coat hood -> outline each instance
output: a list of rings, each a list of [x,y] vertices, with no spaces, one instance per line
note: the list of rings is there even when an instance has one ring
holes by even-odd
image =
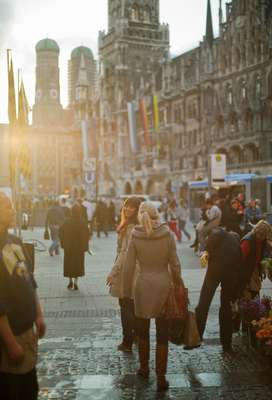
[[[143,239],[150,240],[161,239],[161,238],[166,236],[169,235],[170,231],[170,230],[167,224],[162,224],[158,226],[158,227],[154,229],[153,233],[149,236],[144,229],[143,226],[139,225],[135,226],[132,232],[132,236],[138,239]]]

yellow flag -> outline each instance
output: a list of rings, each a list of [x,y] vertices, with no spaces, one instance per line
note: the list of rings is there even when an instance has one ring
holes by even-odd
[[[157,95],[153,95],[153,119],[154,129],[157,130],[159,126],[159,118],[158,101],[158,97]]]
[[[16,132],[15,132],[17,120],[16,105],[15,88],[14,81],[13,64],[10,50],[7,50],[7,59],[8,81],[8,108],[9,128],[10,126],[9,133],[9,161],[10,183],[12,188],[15,184],[16,158]]]
[[[26,180],[30,180],[32,176],[32,170],[31,155],[27,140],[26,130],[28,125],[28,116],[30,109],[26,96],[23,81],[21,82],[19,93],[18,104],[18,126],[20,141],[20,149],[18,154],[19,158],[19,164],[20,172]]]

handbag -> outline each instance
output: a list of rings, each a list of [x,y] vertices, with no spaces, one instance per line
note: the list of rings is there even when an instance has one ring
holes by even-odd
[[[183,342],[185,346],[190,348],[199,347],[201,343],[201,339],[199,334],[197,325],[196,320],[195,313],[191,311],[188,311],[186,320],[185,321],[185,326],[184,333]]]
[[[176,345],[183,345],[184,343],[184,338],[185,322],[187,321],[181,318],[177,318],[175,319],[168,320],[168,338],[170,342]]]
[[[48,229],[45,229],[44,234],[44,240],[49,240],[50,238],[49,232]]]
[[[185,286],[182,278],[179,285],[175,286],[172,280],[172,283],[167,300],[164,311],[164,318],[169,319],[180,319],[184,320],[187,316],[189,300],[188,302],[188,290]]]

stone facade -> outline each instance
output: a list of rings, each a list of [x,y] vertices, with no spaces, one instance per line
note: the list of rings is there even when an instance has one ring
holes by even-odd
[[[109,1],[109,21],[108,34],[100,33],[101,101],[102,119],[107,121],[102,125],[116,129],[102,129],[101,136],[104,160],[110,160],[112,177],[118,192],[163,192],[172,188],[177,191],[189,181],[207,177],[207,155],[213,152],[226,153],[228,172],[254,172],[264,175],[271,172],[272,162],[272,6],[271,1],[249,0],[234,0],[226,4],[226,20],[223,22],[223,12],[220,1],[219,17],[220,21],[220,33],[218,38],[214,38],[210,5],[208,0],[206,33],[199,47],[171,59],[168,52],[169,44],[168,27],[159,23],[159,1],[150,2],[140,1]],[[131,153],[129,146],[126,107],[126,102],[132,99],[137,101],[143,97],[148,105],[150,96],[155,93],[159,96],[159,110],[160,122],[159,131],[155,133],[151,123],[149,129],[153,144],[151,153],[143,144],[139,153],[135,155]],[[150,25],[144,21],[147,3],[150,8]],[[143,134],[141,124],[137,123],[139,142]],[[148,107],[149,120],[152,120],[151,107]],[[161,37],[158,42],[151,37]]]
[[[100,32],[99,37],[100,104],[101,138],[100,156],[103,169],[110,170],[110,174],[102,174],[105,179],[101,182],[101,192],[116,191],[123,192],[122,187],[126,173],[135,174],[139,160],[131,157],[128,135],[127,102],[138,98],[145,93],[152,91],[154,77],[154,73],[161,64],[167,61],[169,53],[169,33],[168,26],[159,22],[159,0],[145,1],[130,1],[110,0],[108,4],[108,33]]]
[[[226,153],[228,172],[253,172],[263,175],[271,173],[272,163],[272,0],[234,0],[226,4],[226,17],[223,21],[222,1],[219,2],[219,37],[214,37],[210,4],[208,0],[206,32],[198,47],[171,59],[169,51],[169,25],[160,23],[160,0],[108,0],[108,32],[99,32],[99,42],[98,85],[96,78],[96,63],[90,49],[80,46],[71,53],[68,81],[69,91],[69,108],[63,111],[60,101],[59,70],[59,47],[53,39],[43,39],[36,46],[37,63],[36,68],[36,96],[33,111],[33,126],[29,128],[33,162],[33,192],[61,193],[82,185],[82,143],[79,122],[83,119],[89,120],[90,132],[94,143],[95,157],[99,152],[99,193],[161,193],[172,190],[181,194],[188,181],[207,178],[208,154],[215,152]],[[129,138],[127,102],[135,101],[137,112],[137,135],[141,150],[136,154],[131,151]],[[151,145],[146,144],[138,104],[144,98],[148,120],[148,133]],[[154,94],[158,97],[159,127],[154,129],[151,98]],[[7,182],[7,159],[5,168],[1,164],[0,180]],[[1,129],[1,144],[6,137],[5,129]]]

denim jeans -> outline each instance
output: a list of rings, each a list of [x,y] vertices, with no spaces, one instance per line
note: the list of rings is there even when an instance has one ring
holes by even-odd
[[[60,246],[59,239],[59,226],[55,225],[51,225],[49,226],[51,239],[52,241],[51,245],[49,249],[50,254],[53,254],[54,252],[57,254],[59,254],[59,244]]]

